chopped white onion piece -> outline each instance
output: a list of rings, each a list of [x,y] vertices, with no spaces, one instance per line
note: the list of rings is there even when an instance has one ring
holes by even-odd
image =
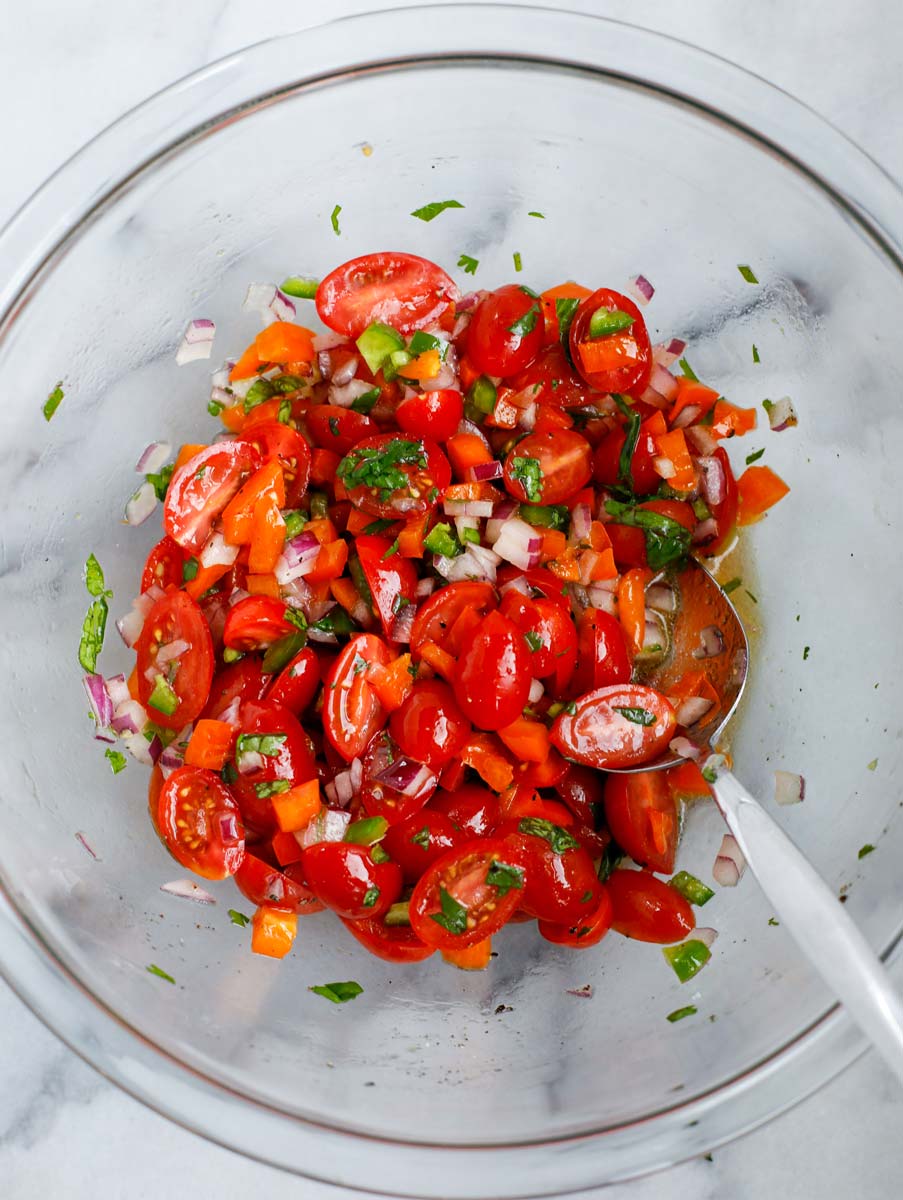
[[[711,657],[716,657],[723,653],[725,648],[725,640],[722,632],[717,626],[711,625],[700,631],[700,646],[692,652],[692,656],[697,659],[703,659]]]
[[[777,769],[774,773],[776,782],[775,799],[777,804],[783,806],[792,805],[802,802],[805,797],[805,779],[800,775]]]
[[[532,678],[528,698],[529,702],[535,704],[541,699],[544,693],[544,687],[540,680]]]
[[[192,881],[187,879],[173,881],[162,885],[159,890],[170,895],[202,904],[209,905],[217,904],[215,897]]]
[[[348,340],[345,336],[334,331],[327,330],[322,333],[315,334],[313,338],[313,345],[314,351],[318,353],[330,350],[338,346],[346,344]]]
[[[337,407],[350,408],[354,402],[372,390],[375,385],[359,379],[353,378],[342,386],[337,386],[334,382],[330,384],[328,395],[328,402]]]
[[[710,949],[718,936],[718,931],[710,927],[696,927],[690,936],[690,940],[700,941]]]
[[[654,469],[659,476],[666,480],[673,478],[677,472],[672,461],[664,456],[658,456],[653,459],[653,465]]]
[[[645,602],[648,607],[658,612],[667,613],[675,613],[677,606],[677,599],[674,589],[664,584],[652,584],[645,590]]]
[[[140,474],[157,473],[167,462],[172,452],[171,444],[164,442],[153,442],[144,450],[135,467],[135,471]]]
[[[712,872],[714,880],[720,886],[729,887],[736,886],[746,867],[746,861],[735,838],[729,834],[725,834],[722,840],[721,846],[716,857]]]
[[[525,570],[538,565],[542,543],[542,539],[531,526],[517,517],[511,517],[503,524],[502,529],[494,544],[495,553],[518,568]]]
[[[296,832],[294,836],[302,848],[325,842],[341,842],[344,838],[347,828],[351,821],[351,813],[323,807],[320,812],[308,825],[304,830]]]
[[[767,411],[770,427],[774,431],[779,432],[798,425],[798,418],[791,399],[785,396],[777,401],[768,404]]]
[[[219,565],[230,566],[237,560],[240,547],[228,544],[221,532],[213,530],[201,550],[199,558],[201,566],[205,568]]]
[[[189,643],[181,639],[175,639],[175,640],[159,648],[156,658],[156,662],[157,666],[163,666],[172,661],[177,659],[190,648]]]
[[[143,523],[154,511],[157,505],[157,497],[153,485],[149,482],[145,481],[129,499],[125,508],[125,520],[131,526],[137,526]]]
[[[669,749],[679,757],[690,760],[698,760],[703,751],[687,738],[681,736],[673,739],[669,745]]]
[[[332,383],[339,387],[343,386],[355,378],[356,373],[359,363],[359,358],[356,354],[346,360],[337,370],[332,371],[330,365],[330,378]],[[371,382],[367,388],[372,389],[373,385]]]
[[[708,714],[712,707],[714,702],[710,699],[703,697],[687,697],[676,707],[676,716],[677,724],[687,728],[695,724]]]

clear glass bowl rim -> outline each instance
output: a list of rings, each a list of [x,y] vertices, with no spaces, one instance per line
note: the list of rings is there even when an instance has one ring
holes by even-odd
[[[57,255],[139,174],[230,118],[291,93],[370,70],[468,58],[578,69],[654,90],[727,123],[810,177],[868,232],[903,272],[903,192],[883,169],[817,113],[765,80],[693,45],[644,29],[584,13],[514,5],[453,4],[389,10],[349,17],[256,44],[219,60],[166,88],[120,118],[63,164],[0,231],[0,338],[22,300],[52,268]],[[13,882],[0,878],[0,974],[29,1008],[76,1053],[132,1096],[183,1126],[221,1145],[310,1178],[391,1195],[448,1195],[449,1180],[455,1178],[456,1195],[550,1195],[629,1178],[699,1155],[755,1127],[806,1097],[854,1061],[866,1047],[861,1036],[837,1005],[749,1071],[704,1094],[660,1109],[639,1121],[592,1130],[581,1136],[493,1146],[428,1145],[370,1137],[301,1119],[241,1094],[175,1060],[98,999],[15,904]],[[884,955],[898,981],[903,977],[899,932]],[[318,63],[317,70],[299,74],[298,62]],[[436,1179],[425,1191],[410,1182]]]

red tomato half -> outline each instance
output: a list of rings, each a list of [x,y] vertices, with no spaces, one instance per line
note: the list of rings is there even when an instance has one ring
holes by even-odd
[[[631,459],[630,473],[635,492],[642,496],[657,490],[663,480],[654,469],[654,460],[659,454],[650,426],[651,417],[641,424],[635,449]],[[595,450],[593,476],[597,483],[607,487],[612,487],[620,483],[620,457],[626,442],[626,430],[619,427],[604,437]]]
[[[402,875],[400,867],[394,862],[374,863],[369,847],[343,842],[324,842],[309,847],[303,852],[302,863],[309,887],[322,903],[343,917],[354,920],[364,918],[376,919],[382,916],[400,896],[402,889]]]
[[[550,942],[578,949],[586,949],[599,943],[612,925],[612,903],[603,884],[601,901],[595,911],[583,916],[570,926],[562,925],[540,920],[537,925],[541,936]]]
[[[541,818],[526,818],[517,822],[505,838],[505,843],[513,846],[521,861],[526,864],[527,885],[521,901],[521,908],[530,915],[551,923],[568,926],[595,912],[602,900],[603,891],[591,857],[571,831]]]
[[[404,519],[426,513],[436,505],[451,481],[451,466],[435,442],[424,439],[413,439],[394,432],[364,438],[341,461],[338,472],[352,503],[364,512],[383,518]]]
[[[673,872],[679,836],[678,810],[670,789],[666,770],[609,775],[606,779],[604,797],[606,821],[615,841],[637,863],[653,871],[669,874]]]
[[[307,782],[317,777],[317,765],[310,740],[295,717],[284,706],[268,700],[250,701],[243,704],[240,713],[240,735],[276,735],[284,739],[276,746],[276,752],[261,756],[260,764],[250,771],[241,769],[248,764],[243,760],[241,740],[236,743],[236,766],[239,772],[232,785],[246,823],[257,833],[267,835],[275,832],[276,824],[271,797],[299,784]]]
[[[527,702],[532,678],[530,668],[530,651],[524,637],[511,620],[497,612],[491,612],[477,628],[470,642],[459,658],[454,683],[455,696],[464,715],[481,729],[496,730],[504,727],[520,716]]]
[[[179,730],[196,719],[207,703],[213,677],[214,659],[212,641],[209,628],[199,607],[184,591],[170,591],[157,601],[149,613],[136,645],[139,698],[153,720],[165,728]],[[153,694],[169,711],[150,703]],[[170,708],[174,696],[175,706]]]
[[[517,391],[526,391],[535,403],[549,405],[556,408],[581,408],[593,402],[593,394],[581,378],[574,371],[568,362],[560,342],[556,339],[555,343],[545,347],[534,361],[523,371],[511,380],[511,387]]]
[[[439,389],[412,395],[401,401],[395,412],[395,418],[401,430],[418,437],[428,437],[436,442],[444,442],[456,432],[463,416],[463,398],[459,391],[452,389]]]
[[[323,910],[324,906],[316,899],[310,890],[277,868],[270,865],[260,858],[249,853],[245,855],[243,862],[235,873],[235,882],[242,894],[256,906],[276,907],[301,914],[310,914]]]
[[[357,338],[370,323],[381,322],[405,334],[434,324],[450,305],[458,301],[460,293],[453,281],[435,263],[411,254],[384,252],[361,256],[339,266],[322,280],[317,288],[316,305],[318,315],[328,327],[350,338]]]
[[[473,611],[482,617],[497,607],[496,592],[489,583],[461,581],[441,588],[430,596],[421,606],[416,614],[411,633],[411,648],[415,652],[427,641],[433,642],[446,649],[446,639],[449,631],[461,615],[467,611]]]
[[[249,423],[235,441],[250,445],[257,449],[261,457],[261,463],[279,461],[283,471],[285,486],[286,508],[295,508],[306,493],[310,473],[311,455],[307,441],[292,427],[277,421],[268,421],[257,424]]]
[[[526,638],[530,653],[530,670],[533,677],[543,679],[553,676],[552,689],[557,695],[569,681],[576,666],[578,649],[577,632],[569,613],[555,601],[542,598],[532,600],[515,589],[511,589],[504,595],[500,608],[501,613],[511,619]]]
[[[421,763],[401,755],[387,732],[376,733],[363,755],[360,797],[362,805],[369,816],[383,816],[391,825],[403,821],[424,807],[438,785],[438,777]]]
[[[487,295],[476,308],[467,331],[467,355],[476,371],[483,374],[505,377],[524,370],[536,357],[542,347],[544,338],[544,322],[539,298],[521,285],[508,284]]]
[[[351,409],[329,404],[315,405],[305,413],[305,422],[314,444],[323,449],[330,450],[342,456],[346,455],[358,442],[377,433],[379,429],[370,418]]]
[[[319,686],[321,675],[319,661],[315,652],[309,647],[305,647],[291,661],[276,678],[267,694],[267,699],[283,705],[295,716],[300,717],[312,701]]]
[[[411,926],[423,942],[442,950],[463,949],[490,936],[503,926],[520,904],[526,882],[523,863],[517,858],[516,848],[499,839],[481,839],[452,850],[437,860],[418,882],[410,901]],[[489,882],[495,877],[499,883]],[[507,870],[495,864],[504,864]]]
[[[602,392],[640,395],[648,385],[653,361],[650,340],[640,311],[631,299],[609,289],[599,289],[581,303],[570,326],[569,341],[573,362],[577,370],[590,386]],[[628,329],[590,340],[589,329],[593,314],[600,308],[622,313],[633,318],[633,324]]]
[[[282,602],[268,596],[258,596],[243,598],[229,610],[224,626],[223,639],[226,646],[243,652],[263,650],[281,638],[300,631],[301,626],[297,612]]]
[[[386,537],[361,533],[355,538],[355,549],[373,601],[373,605],[387,635],[391,637],[402,610],[416,603],[417,572],[411,560],[401,556],[392,540]]]
[[[612,872],[606,883],[612,906],[612,928],[626,936],[641,941],[665,944],[678,942],[695,928],[695,919],[691,906],[680,893],[648,872],[619,869]]]
[[[208,719],[218,719],[231,705],[236,698],[242,703],[249,700],[258,700],[262,698],[269,685],[271,677],[262,675],[260,658],[246,657],[224,667],[214,677],[206,707],[201,715]]]
[[[427,807],[398,824],[391,826],[382,843],[388,854],[401,867],[405,885],[412,886],[435,861],[450,850],[462,844],[470,838],[454,826],[446,814]]]
[[[439,679],[419,681],[403,703],[390,717],[390,731],[401,752],[410,758],[425,764],[432,770],[438,772],[460,753],[471,732],[471,725],[459,708],[451,688]]]
[[[387,714],[367,681],[367,669],[371,666],[386,666],[392,659],[392,654],[383,641],[371,634],[361,634],[351,639],[335,661],[324,680],[323,726],[326,738],[345,761],[349,762],[361,754],[373,735],[385,722]]]
[[[571,694],[576,697],[599,688],[629,682],[632,671],[631,660],[622,626],[615,617],[601,609],[588,608],[579,617],[577,631],[577,666],[571,681]]]
[[[171,587],[181,587],[183,581],[183,567],[187,557],[181,547],[169,536],[165,536],[152,549],[147,559],[142,576],[141,587],[142,594],[154,585],[165,590]]]
[[[510,450],[505,460],[504,471],[505,488],[519,501],[545,505],[559,504],[573,496],[585,486],[592,474],[592,451],[588,442],[581,434],[565,429],[551,429],[543,432],[530,434]]]
[[[387,926],[384,921],[370,918],[355,920],[340,918],[347,929],[370,953],[386,961],[397,963],[413,963],[423,961],[435,952],[435,947],[427,945],[419,939],[410,926]]]
[[[464,784],[455,791],[437,790],[429,803],[430,808],[448,817],[454,828],[469,838],[483,838],[493,831],[500,818],[498,797],[486,787],[479,784]]]
[[[551,738],[554,744],[566,757],[589,766],[604,769],[639,766],[656,758],[669,744],[676,726],[674,706],[660,693],[646,686],[625,684],[600,688],[584,695],[575,702],[575,711],[561,713],[552,727]]]
[[[260,453],[254,445],[240,441],[226,441],[209,446],[194,456],[172,475],[164,504],[164,525],[166,533],[185,549],[195,555],[204,544],[215,520],[239,489],[247,476],[261,465]]]
[[[240,866],[245,853],[244,831],[238,806],[231,793],[216,774],[203,768],[184,766],[175,770],[162,786],[157,802],[156,825],[168,850],[181,865],[203,878],[222,879],[234,873]]]

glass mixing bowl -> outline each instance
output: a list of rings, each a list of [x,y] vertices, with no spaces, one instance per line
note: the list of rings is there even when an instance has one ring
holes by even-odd
[[[799,429],[747,437],[735,461],[756,447],[794,489],[750,535],[746,615],[757,632],[748,698],[733,739],[737,774],[768,801],[776,766],[807,776],[806,803],[777,813],[894,968],[903,912],[903,828],[894,778],[901,768],[900,536],[903,531],[901,367],[903,204],[896,188],[864,155],[799,103],[729,64],[657,35],[589,17],[510,7],[458,7],[360,17],[263,44],[212,65],[133,111],[73,158],[0,236],[0,504],[4,513],[1,547],[0,965],[15,990],[69,1045],[131,1093],[190,1128],[234,1149],[313,1177],[402,1196],[544,1195],[631,1176],[705,1151],[794,1103],[851,1062],[863,1044],[771,916],[752,878],[716,894],[703,918],[722,932],[706,972],[681,987],[656,949],[613,937],[584,954],[554,948],[526,925],[505,931],[489,971],[469,976],[435,961],[407,969],[368,958],[328,914],[304,920],[294,956],[283,965],[250,956],[247,935],[229,923],[232,884],[217,885],[218,907],[201,908],[158,891],[182,873],[160,847],[146,819],[146,772],[135,763],[114,779],[89,726],[75,650],[87,601],[82,564],[94,550],[124,612],[158,523],[132,530],[120,522],[139,452],[158,436],[177,444],[208,428],[206,364],[175,368],[174,351],[190,316],[217,320],[217,359],[247,343],[258,323],[240,308],[247,283],[303,270],[318,275],[353,255],[382,248],[413,250],[452,267],[463,252],[479,259],[478,286],[509,280],[515,250],[523,254],[523,280],[542,288],[569,276],[617,287],[640,270],[658,287],[647,317],[656,336],[684,336],[697,372],[742,405],[791,394],[801,415]],[[723,828],[712,807],[691,811],[678,865],[707,878]],[[307,985],[353,977],[366,992],[339,1008],[308,992]],[[420,204],[454,197],[464,205],[426,225],[408,215]],[[111,622],[103,671],[129,669]],[[59,379],[66,397],[49,426],[40,404]],[[692,1001],[699,1015],[671,1026],[665,1014]],[[175,977],[175,987],[145,971],[152,961]],[[751,264],[761,284],[746,284],[736,264]],[[860,864],[856,849],[868,841],[878,849]],[[593,999],[568,994],[591,982]],[[329,224],[340,203],[340,235]]]

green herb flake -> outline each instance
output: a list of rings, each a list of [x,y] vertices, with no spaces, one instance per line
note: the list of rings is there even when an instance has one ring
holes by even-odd
[[[714,891],[693,875],[685,871],[680,871],[669,881],[669,885],[677,891],[692,904],[703,907],[714,895]]]
[[[380,561],[383,562],[392,557],[399,551],[400,545],[400,541],[397,537],[381,557]]]
[[[539,304],[533,303],[522,316],[517,319],[513,324],[508,327],[508,331],[522,338],[528,335],[535,329],[538,317],[542,314]]]
[[[759,282],[752,269],[749,265],[743,264],[738,264],[738,270],[746,282],[752,284],[758,284]]]
[[[373,845],[385,837],[389,827],[387,820],[383,817],[370,817],[360,819],[349,824],[345,832],[344,841],[350,843],[368,846]]]
[[[559,855],[570,849],[574,849],[580,846],[580,842],[576,839],[565,829],[545,819],[533,817],[527,817],[520,820],[518,824],[518,831],[526,835],[539,837],[547,841],[554,852]]]
[[[280,290],[287,295],[297,298],[314,299],[320,282],[312,277],[290,276],[280,284]]]
[[[407,491],[409,484],[408,476],[400,469],[402,465],[411,465],[424,469],[428,465],[422,442],[397,438],[378,447],[368,447],[356,448],[340,461],[336,474],[348,490],[361,486],[377,490],[384,500],[388,500],[394,491],[402,489]]]
[[[370,852],[371,858],[374,863],[378,864],[391,861],[390,856],[384,849],[380,843],[372,845]]]
[[[575,715],[577,710],[576,701],[568,701],[564,706],[563,711],[570,715]]]
[[[541,212],[537,211],[530,211],[527,215],[531,217],[541,219],[545,219],[545,215]]]
[[[158,966],[152,963],[146,967],[146,971],[152,975],[162,979],[169,983],[174,985],[176,981],[173,977]]]
[[[715,784],[717,777],[717,773],[712,767],[703,767],[701,774],[708,784]]]
[[[447,200],[443,201],[438,201],[427,204],[416,210],[412,211],[410,215],[425,222],[429,222],[448,209],[463,209],[465,206],[456,200]]]
[[[228,909],[228,915],[232,924],[241,927],[245,927],[250,924],[251,919],[246,914],[234,909]]]
[[[105,596],[101,595],[90,604],[84,619],[78,652],[78,660],[83,669],[92,674],[96,671],[97,659],[103,647],[108,610],[108,605]]]
[[[622,395],[614,394],[614,398],[620,410],[627,420],[624,443],[619,456],[618,473],[619,482],[632,494],[633,490],[632,461],[638,442],[641,424],[641,416]]]
[[[352,401],[351,407],[352,411],[365,415],[369,414],[380,398],[381,390],[378,385],[366,392]]]
[[[696,939],[692,939],[675,946],[666,946],[662,948],[663,955],[681,982],[686,982],[695,976],[711,958],[711,951],[703,942]]]
[[[393,615],[397,615],[403,608],[408,607],[412,602],[400,592],[393,599],[391,610]]]
[[[803,653],[802,658],[803,656],[803,661],[807,661],[809,657],[810,652],[810,648],[808,645],[804,646]]]
[[[759,352],[757,347],[754,343],[752,346],[752,360],[755,365],[761,362]]]
[[[735,577],[725,583],[722,587],[723,592],[728,595],[742,585],[742,579],[739,577]]]
[[[747,465],[751,465],[760,459],[765,454],[765,449],[764,447],[747,455],[745,460]]]
[[[504,896],[513,889],[524,889],[524,873],[521,867],[508,864],[497,859],[491,865],[486,876],[486,883],[496,888],[500,897]]]
[[[679,523],[666,516],[609,498],[605,503],[606,512],[615,517],[621,523],[641,528],[645,533],[648,565],[655,571],[686,557],[690,546],[690,532]]]
[[[876,848],[873,844],[867,843],[860,848],[858,852],[858,859],[862,859],[873,852]]]
[[[119,773],[127,767],[127,759],[122,753],[109,747],[105,752],[105,757],[110,764],[112,771],[114,775]]]
[[[288,664],[295,655],[306,645],[307,637],[306,631],[299,630],[293,633],[289,634],[270,645],[265,652],[261,668],[263,674],[273,674],[279,671]]]
[[[598,340],[628,329],[633,325],[635,318],[626,313],[619,310],[612,310],[602,305],[592,313],[588,330],[590,340]]]
[[[337,203],[332,211],[330,219],[333,231],[338,237],[341,233],[339,221],[339,217],[342,211],[342,206]]]
[[[62,381],[60,381],[51,392],[44,403],[42,409],[45,421],[50,421],[64,398],[64,392],[62,386]]]
[[[207,410],[210,415],[214,417],[219,417],[225,406],[222,402],[211,398],[208,402],[207,406]]]
[[[876,770],[878,765],[879,760],[876,758],[867,764],[867,769],[872,772]]]
[[[470,256],[465,254],[461,254],[458,261],[457,266],[463,270],[467,274],[474,275],[479,265],[479,260]]]
[[[697,1014],[698,1010],[696,1006],[689,1005],[675,1010],[668,1014],[666,1019],[671,1023],[675,1023],[687,1017]]]
[[[522,272],[522,258],[520,252],[513,252],[513,263],[515,272]]]
[[[531,651],[536,652],[542,649],[544,645],[542,637],[534,631],[526,631],[523,635]]]
[[[430,832],[428,824],[423,827],[417,834],[412,836],[409,840],[412,844],[417,845],[426,852],[430,846]]]
[[[441,912],[430,914],[431,919],[452,934],[457,936],[465,932],[467,927],[467,908],[456,900],[442,885],[439,886]]]
[[[287,740],[287,734],[243,734],[238,737],[236,745],[236,756],[240,756],[246,753],[257,753],[265,757],[279,757],[284,744]]]
[[[613,706],[613,710],[619,713],[629,722],[645,727],[649,727],[655,724],[657,719],[655,714],[641,707],[625,706]]]
[[[88,593],[93,597],[113,594],[106,592],[105,587],[104,572],[95,556],[92,552],[85,563],[85,583]]]
[[[153,487],[158,500],[161,502],[165,501],[170,481],[174,472],[175,464],[169,464],[161,468],[162,469],[157,473],[146,474],[145,478]]]
[[[780,923],[774,916],[768,918],[768,925],[777,927]]]
[[[397,524],[397,522],[391,519],[384,518],[375,520],[366,526],[363,531],[367,535],[377,535],[382,533],[386,530]]]
[[[554,300],[560,339],[563,343],[567,343],[570,328],[575,314],[580,304],[580,300],[575,297],[559,297]]]
[[[623,852],[619,846],[611,839],[607,845],[600,860],[597,873],[600,881],[604,883],[608,878],[613,870],[617,867],[623,857]]]
[[[538,460],[530,457],[515,456],[512,461],[510,474],[512,479],[520,483],[526,494],[528,500],[535,503],[541,499],[542,489],[542,470]]]
[[[744,589],[745,594],[746,594],[752,603],[758,604],[757,597],[751,592],[748,589]]]
[[[308,991],[325,998],[335,1004],[347,1003],[363,993],[364,989],[355,980],[308,987]]]
[[[680,358],[679,363],[683,376],[694,382],[699,382],[698,377],[693,370],[686,358]]]
[[[277,395],[277,389],[272,381],[268,379],[262,378],[255,381],[248,390],[243,401],[243,407],[245,414],[249,413],[256,407]]]
[[[183,562],[182,569],[182,575],[183,583],[191,581],[195,579],[199,570],[199,562],[196,557],[191,556]]]
[[[289,780],[281,779],[266,781],[257,783],[253,786],[258,799],[263,799],[270,798],[275,795],[280,795],[290,790],[291,784]]]
[[[375,907],[379,899],[381,893],[379,887],[375,886],[371,886],[365,893],[362,902],[362,906],[366,908],[371,908]]]

